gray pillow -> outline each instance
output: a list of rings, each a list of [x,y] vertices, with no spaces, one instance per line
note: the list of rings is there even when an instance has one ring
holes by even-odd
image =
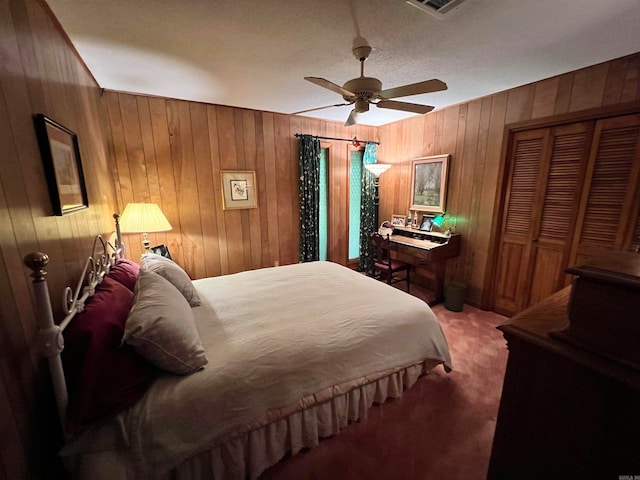
[[[197,306],[201,304],[199,296],[193,285],[191,280],[188,275],[181,267],[171,260],[158,254],[150,253],[142,255],[141,268],[150,270],[162,276],[174,285],[184,296],[191,306]]]
[[[141,269],[135,286],[134,301],[126,322],[123,340],[134,348],[136,352],[163,370],[179,374],[187,374],[204,367],[208,362],[194,321],[193,312],[187,301],[169,281],[152,271]]]

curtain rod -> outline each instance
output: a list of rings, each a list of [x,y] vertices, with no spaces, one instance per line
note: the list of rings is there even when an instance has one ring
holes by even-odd
[[[381,143],[379,142],[367,140],[360,140],[355,137],[352,139],[340,138],[311,135],[314,138],[326,140],[347,141],[355,144],[357,142],[364,144],[369,144],[369,143],[378,145]],[[295,137],[302,137],[304,134],[295,133]]]

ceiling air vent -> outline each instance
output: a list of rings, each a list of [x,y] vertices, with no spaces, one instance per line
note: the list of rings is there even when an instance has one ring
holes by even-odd
[[[441,19],[449,12],[450,12],[462,4],[466,0],[406,0],[407,3],[428,13],[436,17]]]

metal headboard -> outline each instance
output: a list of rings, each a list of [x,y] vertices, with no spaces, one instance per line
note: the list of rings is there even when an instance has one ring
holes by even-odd
[[[37,341],[41,354],[47,358],[53,385],[56,403],[63,432],[67,431],[65,427],[66,412],[68,404],[68,393],[62,364],[61,355],[64,348],[64,341],[62,333],[67,326],[78,313],[82,312],[88,299],[94,295],[96,287],[110,270],[118,258],[122,258],[124,246],[121,239],[121,235],[118,221],[119,215],[113,214],[116,224],[116,240],[114,245],[104,240],[100,234],[94,238],[91,254],[85,261],[84,267],[75,288],[67,286],[63,291],[62,305],[65,316],[59,324],[55,323],[46,277],[47,273],[46,268],[50,260],[46,253],[36,252],[26,255],[23,261],[26,266],[32,270],[33,286],[36,302]]]

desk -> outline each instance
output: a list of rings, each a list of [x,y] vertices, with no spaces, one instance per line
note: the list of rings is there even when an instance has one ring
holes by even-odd
[[[443,301],[443,289],[446,260],[458,256],[460,252],[461,234],[454,234],[447,236],[438,232],[426,232],[404,227],[394,227],[394,234],[390,236],[390,247],[395,256],[414,265],[414,267],[424,269],[431,273],[434,282],[433,295],[428,301],[430,306]]]

